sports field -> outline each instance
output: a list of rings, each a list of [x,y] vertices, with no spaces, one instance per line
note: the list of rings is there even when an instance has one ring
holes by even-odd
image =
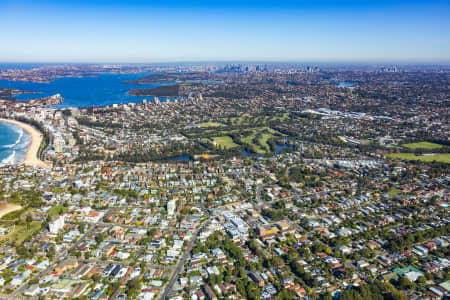
[[[436,143],[426,142],[419,142],[415,143],[404,144],[401,146],[411,149],[425,149],[429,150],[438,149],[444,147],[441,145]]]
[[[439,154],[421,155],[416,155],[412,153],[391,153],[393,154],[388,154],[387,156],[394,159],[419,161],[428,162],[433,162],[433,161],[446,163],[450,163],[450,154],[448,153]]]

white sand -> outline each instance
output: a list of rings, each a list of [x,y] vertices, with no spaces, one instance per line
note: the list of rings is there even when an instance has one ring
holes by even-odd
[[[14,120],[0,118],[0,121],[5,122],[11,123],[19,126],[29,134],[31,138],[31,141],[29,146],[24,160],[21,164],[34,167],[38,167],[49,168],[50,166],[44,162],[40,160],[37,156],[43,137],[43,135],[36,129],[30,125]]]

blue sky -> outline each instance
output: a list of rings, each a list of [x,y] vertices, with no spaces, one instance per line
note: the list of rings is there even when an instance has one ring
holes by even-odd
[[[148,62],[193,61],[238,61],[389,62],[450,62],[450,1],[367,1],[363,0],[355,1],[313,1],[245,1],[188,1],[119,1],[115,0],[103,1],[46,1],[0,0],[0,61],[7,62]]]

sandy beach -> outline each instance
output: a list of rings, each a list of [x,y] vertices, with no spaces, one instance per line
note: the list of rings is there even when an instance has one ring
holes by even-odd
[[[1,218],[5,215],[13,211],[19,210],[23,207],[22,206],[15,204],[11,204],[7,203],[5,204],[0,204],[0,218]]]
[[[38,153],[43,137],[42,133],[30,125],[15,120],[7,119],[0,118],[0,121],[15,124],[19,126],[24,130],[30,135],[31,139],[30,145],[28,147],[24,161],[20,163],[28,166],[37,167],[49,168],[50,166],[38,158]]]

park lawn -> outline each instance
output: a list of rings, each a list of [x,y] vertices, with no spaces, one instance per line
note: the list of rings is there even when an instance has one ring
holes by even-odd
[[[20,209],[8,213],[1,218],[2,221],[13,221],[17,219],[25,213],[26,209]]]
[[[439,144],[428,142],[419,142],[415,143],[404,144],[401,146],[411,149],[425,149],[430,150],[435,149],[439,149],[443,147],[444,146]]]
[[[55,217],[63,213],[67,212],[68,208],[63,206],[57,205],[58,206],[54,206],[48,211],[48,215],[51,217]]]
[[[197,125],[201,128],[214,127],[220,127],[224,126],[224,124],[217,122],[204,122],[206,123],[201,123]]]
[[[240,146],[234,142],[230,136],[218,136],[220,137],[215,137],[211,138],[216,142],[216,145],[223,147],[226,149],[229,149]]]
[[[66,290],[74,289],[79,285],[87,281],[83,280],[71,279],[66,278],[61,280],[53,287],[56,289],[61,290],[68,289]]]
[[[386,155],[389,157],[394,159],[409,160],[417,161],[430,162],[437,161],[435,162],[449,163],[450,165],[450,155],[449,153],[437,154],[424,155],[418,156],[412,153],[393,153]]]
[[[26,224],[18,225],[14,226],[14,227],[8,234],[1,238],[0,237],[0,242],[3,243],[3,242],[10,243],[14,243],[17,245],[19,245],[23,243],[23,241],[40,231],[41,227],[41,222],[35,221],[34,221],[30,223],[30,227],[28,228]]]

